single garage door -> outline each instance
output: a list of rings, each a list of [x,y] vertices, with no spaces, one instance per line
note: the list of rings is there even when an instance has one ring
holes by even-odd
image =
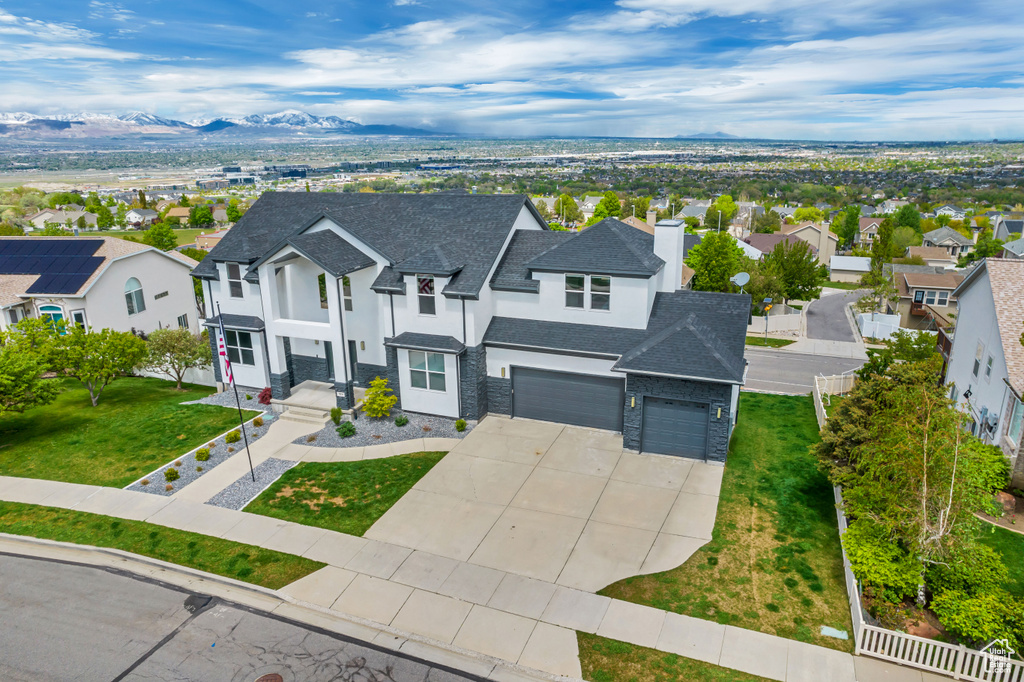
[[[641,442],[641,450],[645,452],[690,457],[704,459],[706,455],[708,424],[708,405],[680,400],[649,397],[644,397]]]
[[[514,367],[512,371],[512,417],[528,418],[618,431],[622,431],[623,419],[624,379]]]

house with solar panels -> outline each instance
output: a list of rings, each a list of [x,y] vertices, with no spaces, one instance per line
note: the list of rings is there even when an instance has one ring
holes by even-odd
[[[176,252],[164,252],[150,246],[111,237],[0,237],[0,330],[6,330],[24,318],[48,318],[95,329],[148,332],[161,328],[187,328],[198,333],[201,329],[190,271],[198,262]]]
[[[649,232],[610,218],[577,233],[551,231],[528,197],[511,195],[270,192],[263,195],[195,268],[215,314],[205,324],[216,331],[223,321],[226,347],[236,382],[255,389],[270,386],[278,409],[317,409],[325,419],[324,404],[310,396],[329,394],[329,406],[352,408],[371,379],[385,377],[404,411],[477,420],[487,415],[546,420],[621,432],[626,449],[724,462],[746,370],[744,354],[750,295],[696,292],[683,289],[684,223],[678,220],[661,221]]]

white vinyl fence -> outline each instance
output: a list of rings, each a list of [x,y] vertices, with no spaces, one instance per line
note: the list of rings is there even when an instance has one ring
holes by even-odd
[[[856,655],[866,655],[927,671],[951,676],[955,679],[976,682],[1024,682],[1024,663],[994,658],[983,652],[887,629],[867,623],[864,618],[860,586],[852,572],[850,563],[843,548],[844,574],[853,626]],[[819,426],[823,427],[827,419],[826,405],[830,395],[844,394],[852,388],[856,378],[853,374],[816,377],[813,395]],[[840,538],[845,534],[848,526],[840,487],[834,487],[834,493]]]
[[[212,366],[204,368],[195,368],[186,370],[183,381],[187,383],[213,387],[216,386],[216,380]],[[154,372],[147,370],[136,370],[136,374],[140,376],[157,378],[161,379],[174,381],[174,377],[168,375],[163,373]]]
[[[768,316],[767,321],[768,332],[797,331],[801,328],[802,312],[798,309],[782,304],[773,307]],[[754,316],[748,326],[748,334],[765,334],[766,321],[764,316]]]

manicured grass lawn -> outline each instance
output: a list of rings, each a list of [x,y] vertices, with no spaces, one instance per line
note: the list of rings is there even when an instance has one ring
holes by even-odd
[[[804,396],[780,396],[745,392],[740,395],[739,417],[730,448],[712,541],[699,550],[682,566],[659,574],[632,577],[606,587],[601,594],[688,615],[850,652],[853,641],[821,636],[819,627],[826,625],[852,633],[844,579],[832,489],[807,447],[819,439],[812,399]]]
[[[746,345],[767,347],[776,348],[787,346],[795,342],[795,340],[788,339],[768,338],[761,336],[746,336]]]
[[[767,682],[766,678],[756,676],[688,658],[597,636],[592,634],[578,632],[579,655],[584,679],[596,682]]]
[[[1004,563],[1009,571],[1009,577],[1005,585],[1006,589],[1019,598],[1024,598],[1024,536],[988,523],[982,523],[980,537],[981,542],[1002,554]]]
[[[362,535],[447,453],[443,452],[419,452],[389,458],[333,463],[302,463],[291,469],[246,507],[244,511],[358,536]]]
[[[858,282],[826,282],[822,287],[827,288],[849,290],[854,290],[864,288],[866,288]]]
[[[179,246],[194,243],[197,236],[202,232],[210,233],[216,231],[216,226],[204,229],[195,229],[189,228],[173,230]],[[131,236],[137,239],[141,239],[145,231],[127,230],[120,230],[118,231],[107,231],[89,232],[84,236],[97,235],[119,237]]]
[[[183,401],[196,400],[213,393],[213,388],[189,385],[179,392],[173,382],[150,378],[123,378],[111,383],[104,391],[97,406],[92,408],[87,390],[76,380],[63,379],[65,389],[51,405],[31,409],[22,414],[10,414],[0,417],[0,475],[56,480],[77,483],[123,487],[154,469],[238,424],[238,411],[210,405],[178,405]],[[245,411],[246,420],[257,412]]]
[[[158,525],[63,509],[18,503],[0,502],[0,532],[53,540],[118,549],[270,588],[277,589],[322,568],[325,564],[296,556],[212,537],[168,528]]]

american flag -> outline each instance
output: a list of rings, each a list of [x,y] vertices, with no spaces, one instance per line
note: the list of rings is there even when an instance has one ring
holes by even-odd
[[[223,360],[225,371],[225,376],[228,383],[233,385],[233,376],[231,366],[226,347],[226,335],[223,323],[223,319],[222,315],[219,315],[219,333],[220,337],[219,342],[219,354]]]

